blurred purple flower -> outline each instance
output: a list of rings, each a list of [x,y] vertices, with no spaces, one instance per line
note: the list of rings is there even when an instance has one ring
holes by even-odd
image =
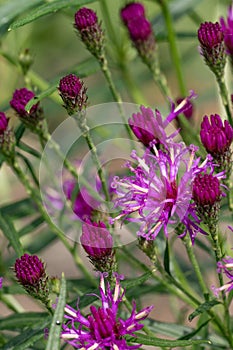
[[[0,290],[3,286],[3,277],[0,277]]]
[[[11,101],[10,102],[11,107],[17,112],[20,117],[24,117],[29,115],[29,113],[33,113],[36,112],[37,108],[38,108],[38,104],[33,105],[31,108],[30,112],[28,113],[25,109],[25,108],[27,104],[35,95],[34,93],[26,88],[22,88],[20,89],[16,89],[14,93]]]
[[[142,3],[138,2],[132,2],[128,4],[123,8],[122,8],[120,13],[122,21],[127,25],[129,22],[133,21],[137,18],[141,18],[145,17],[145,9]]]
[[[104,279],[107,274],[101,274],[100,285],[100,295],[101,307],[97,308],[95,306],[91,306],[89,315],[85,317],[82,315],[80,310],[75,310],[67,304],[65,308],[65,318],[69,321],[65,324],[63,324],[63,329],[61,337],[72,346],[77,349],[113,349],[124,350],[137,349],[142,346],[139,344],[132,346],[128,345],[124,337],[126,335],[136,336],[135,332],[143,328],[143,324],[139,323],[147,317],[153,308],[153,306],[147,307],[136,313],[136,303],[133,302],[131,315],[125,320],[119,317],[119,309],[125,293],[122,289],[120,283],[120,277],[115,274],[116,281],[114,289],[112,291],[109,282],[105,283]]]
[[[224,34],[224,41],[226,48],[227,55],[228,54],[232,56],[233,54],[233,5],[231,5],[228,10],[228,14],[226,22],[225,20],[222,16],[220,19],[220,22],[221,28]]]
[[[6,116],[4,112],[0,112],[0,135],[4,134],[4,133],[7,129],[8,125],[8,121],[9,121]]]

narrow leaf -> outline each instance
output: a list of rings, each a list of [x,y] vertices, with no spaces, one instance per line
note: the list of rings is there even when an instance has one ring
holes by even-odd
[[[206,302],[202,304],[191,314],[190,314],[188,318],[190,322],[197,316],[200,314],[209,310],[214,306],[220,304],[221,304],[221,302],[215,299],[213,299],[211,300]]]
[[[6,215],[9,216],[14,219],[21,218],[37,213],[36,208],[31,200],[32,199],[26,198],[10,204],[5,205],[1,207],[0,208],[1,215],[5,217]]]
[[[0,227],[4,234],[15,251],[18,257],[21,257],[24,253],[24,252],[23,248],[19,239],[18,233],[17,233],[13,224],[9,217],[5,216],[3,218],[3,216],[0,212]]]
[[[22,313],[11,315],[2,319],[0,319],[0,330],[9,330],[20,331],[24,328],[33,324],[35,324],[42,319],[48,317],[48,313],[42,313],[28,312],[26,313]]]
[[[25,226],[20,230],[19,230],[18,234],[20,238],[21,237],[25,235],[34,231],[44,222],[44,218],[41,216],[35,219]]]
[[[37,19],[46,15],[51,14],[60,10],[74,6],[76,7],[76,10],[84,5],[95,2],[97,0],[59,0],[51,2],[38,7],[36,9],[32,11],[24,17],[23,18],[16,21],[10,26],[8,30],[12,30],[22,26],[31,22]]]
[[[153,337],[150,337],[146,335],[138,334],[137,332],[137,337],[135,337],[127,336],[126,338],[129,342],[147,345],[162,347],[175,347],[190,346],[196,344],[203,344],[208,343],[206,344],[210,344],[212,343],[208,340],[170,340]]]
[[[64,275],[62,275],[61,282],[60,293],[59,298],[53,318],[51,327],[49,331],[49,336],[46,348],[46,350],[59,350],[60,348],[60,340],[61,326],[63,322],[64,309],[66,302],[66,281],[64,277]]]
[[[141,275],[141,276],[134,279],[130,279],[125,281],[122,281],[122,286],[126,288],[126,289],[140,285],[147,281],[151,276],[153,274],[150,272],[146,272],[145,274]]]

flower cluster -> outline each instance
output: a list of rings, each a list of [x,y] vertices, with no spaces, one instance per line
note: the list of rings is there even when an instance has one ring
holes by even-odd
[[[154,61],[156,57],[156,43],[151,24],[148,20],[145,15],[145,11],[144,7],[141,3],[137,2],[131,2],[124,7],[121,11],[121,18],[128,30],[131,39],[133,43],[139,54],[144,62],[150,66],[154,66]]]
[[[141,347],[141,345],[129,345],[124,337],[127,335],[135,336],[135,332],[143,328],[143,324],[139,323],[147,317],[153,308],[153,306],[147,307],[138,312],[136,310],[136,305],[134,301],[131,314],[126,320],[120,317],[120,304],[122,303],[125,292],[121,288],[119,275],[115,275],[116,280],[114,289],[112,291],[109,282],[105,285],[106,274],[101,274],[100,285],[100,296],[101,306],[97,308],[95,306],[91,306],[89,315],[85,317],[80,311],[74,309],[67,304],[65,308],[65,317],[68,321],[63,325],[63,329],[61,337],[73,347],[79,349],[106,349],[117,350],[137,349]]]

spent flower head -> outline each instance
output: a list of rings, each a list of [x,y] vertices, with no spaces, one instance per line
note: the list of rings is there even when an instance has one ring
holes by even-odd
[[[220,77],[223,73],[226,62],[226,57],[224,43],[224,34],[222,28],[218,22],[214,23],[210,22],[205,22],[200,25],[198,32],[198,39],[200,43],[200,53],[204,58],[206,63],[213,72],[216,75]]]
[[[99,289],[101,306],[99,307],[91,306],[89,315],[87,316],[82,315],[80,310],[75,310],[67,304],[65,308],[65,319],[68,320],[63,326],[61,337],[73,347],[79,349],[113,349],[124,350],[137,349],[141,347],[141,344],[133,345],[129,345],[124,337],[127,335],[136,336],[135,332],[143,328],[143,324],[141,323],[149,314],[153,308],[153,306],[147,307],[138,312],[136,310],[136,303],[133,302],[131,315],[126,319],[121,318],[120,313],[120,307],[125,293],[120,284],[120,275],[115,275],[116,280],[114,289],[112,291],[109,282],[105,283],[106,274],[101,274],[100,285]]]
[[[101,27],[101,23],[98,22],[98,18],[96,12],[89,8],[84,7],[80,9],[75,13],[75,21],[74,25],[77,30],[80,37],[83,42],[87,48],[97,59],[102,60],[103,56],[104,46],[104,33]]]

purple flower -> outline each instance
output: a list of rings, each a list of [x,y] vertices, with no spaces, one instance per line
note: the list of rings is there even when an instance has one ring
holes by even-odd
[[[45,268],[43,262],[35,255],[29,256],[31,255],[25,254],[21,257],[22,258],[16,259],[14,270],[15,268],[16,277],[20,283],[20,284],[25,285],[33,285],[37,284],[39,280],[45,276]]]
[[[166,148],[169,143],[178,133],[178,131],[168,136],[166,134],[165,129],[173,119],[175,119],[179,114],[184,113],[190,108],[190,99],[194,97],[195,93],[191,91],[189,96],[184,99],[183,98],[181,102],[177,107],[171,100],[171,111],[163,122],[161,114],[156,108],[155,113],[151,108],[147,108],[143,106],[140,107],[141,112],[135,113],[131,116],[133,117],[129,119],[129,124],[136,137],[147,147],[151,147],[152,140],[156,145],[162,144]]]
[[[224,45],[224,36],[222,28],[218,22],[214,23],[210,22],[205,22],[200,25],[198,32],[198,37],[200,44],[200,52],[204,58],[206,63],[213,72],[218,76],[223,73],[226,61],[226,57]]]
[[[2,289],[3,285],[3,277],[0,277],[0,289]]]
[[[186,108],[183,112],[184,116],[189,120],[192,118],[193,114],[193,110],[194,108],[192,103],[189,98],[188,100],[186,99]],[[176,101],[177,105],[180,105],[185,99],[183,98],[177,98]]]
[[[33,92],[25,88],[20,88],[22,89],[15,90],[12,100],[10,102],[11,107],[18,113],[20,117],[24,117],[28,115],[28,113],[25,109],[25,108],[27,104],[35,95]],[[38,108],[38,104],[34,104],[36,105],[33,105],[30,111],[30,114],[36,112],[37,108]]]
[[[0,112],[0,135],[3,135],[4,133],[7,129],[9,120],[7,118],[5,114],[6,113]]]
[[[231,5],[228,10],[228,16],[226,22],[222,16],[220,19],[221,28],[224,34],[224,41],[226,48],[227,55],[228,54],[232,56],[233,54],[233,5]]]
[[[127,335],[136,336],[135,332],[143,328],[143,324],[139,323],[147,317],[153,308],[153,306],[147,307],[139,312],[136,312],[136,303],[133,302],[131,315],[125,320],[120,317],[118,309],[121,303],[125,292],[121,290],[120,278],[117,274],[115,287],[112,291],[109,282],[105,283],[104,278],[107,274],[101,274],[100,287],[100,296],[101,306],[97,308],[95,306],[91,306],[89,315],[85,317],[82,315],[80,310],[76,310],[67,305],[65,308],[65,318],[69,321],[65,324],[63,324],[63,329],[61,337],[73,347],[79,349],[107,349],[112,350],[116,349],[120,350],[137,349],[141,347],[140,343],[134,346],[129,346],[123,336]]]
[[[139,2],[132,2],[128,4],[123,8],[122,8],[120,13],[122,21],[127,25],[129,22],[134,20],[137,18],[143,18],[145,15],[145,10],[143,4]]]
[[[229,280],[228,282],[218,288],[217,288],[214,286],[212,286],[212,289],[216,297],[218,297],[219,292],[223,292],[222,291],[226,292],[230,292],[233,288],[233,258],[228,256],[217,263],[217,273],[219,273],[223,272],[225,275]]]
[[[150,37],[152,34],[152,29],[151,24],[146,18],[142,17],[137,17],[139,18],[136,18],[127,23],[127,27],[131,38],[133,42],[143,41],[147,41]]]
[[[46,273],[44,263],[39,259],[37,255],[31,255],[25,254],[16,260],[14,267],[15,274],[18,281],[24,288],[28,293],[37,298],[43,301],[47,301],[49,293],[48,282],[48,277]]]
[[[87,220],[82,226],[82,234],[80,240],[83,247],[89,256],[95,259],[100,259],[107,256],[110,256],[112,252],[113,244],[113,240],[111,235],[107,229],[105,224],[102,222],[96,223],[89,220]]]
[[[98,19],[96,13],[91,9],[84,7],[83,7],[75,13],[75,25],[76,27],[79,31],[87,28],[92,27],[98,22]]]
[[[215,176],[211,174],[205,174],[199,173],[195,178],[193,184],[193,198],[195,202],[196,203],[200,206],[204,207],[207,206],[212,206],[217,202],[219,202],[222,196],[222,192],[220,188],[220,183],[219,179]]]
[[[233,139],[233,129],[227,120],[224,121],[224,125],[220,116],[217,114],[211,115],[209,119],[208,116],[204,116],[201,126],[200,136],[203,144],[207,151],[208,152],[213,155],[220,155],[229,150],[231,144]]]
[[[86,93],[87,89],[84,87],[83,83],[77,76],[73,74],[69,74],[61,79],[59,85],[58,89],[61,97],[64,103],[64,107],[66,108],[69,115],[75,114],[75,112],[79,111],[79,112],[86,108],[87,97]]]
[[[120,179],[116,177],[113,183],[118,197],[115,201],[115,206],[121,207],[122,211],[114,220],[124,217],[129,221],[139,222],[140,224],[138,235],[148,240],[152,240],[158,235],[159,231],[163,228],[165,235],[168,236],[168,224],[176,225],[180,222],[184,224],[192,239],[192,241],[198,231],[204,233],[197,224],[200,223],[195,214],[193,207],[190,203],[192,195],[192,190],[191,185],[196,175],[205,169],[210,162],[208,157],[203,164],[199,165],[200,158],[195,159],[195,153],[197,148],[193,146],[187,147],[182,143],[171,143],[166,151],[158,150],[154,147],[154,155],[147,150],[142,158],[133,151],[131,156],[136,164],[134,168],[129,162],[127,166],[133,175]],[[134,216],[129,216],[134,213]]]
[[[91,9],[85,7],[78,10],[75,14],[75,22],[74,27],[77,29],[81,39],[86,46],[89,51],[98,59],[102,59],[103,52],[104,48],[104,34],[100,23],[98,23],[98,18],[95,12]]]

